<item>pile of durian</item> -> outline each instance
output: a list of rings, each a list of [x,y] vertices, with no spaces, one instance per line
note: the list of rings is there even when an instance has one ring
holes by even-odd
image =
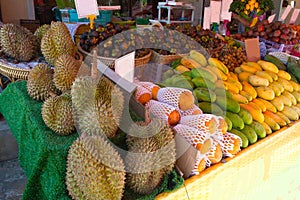
[[[125,98],[123,93],[120,88],[104,76],[96,78],[92,76],[81,76],[76,79],[72,86],[71,92],[74,114],[77,123],[77,127],[80,137],[71,145],[67,160],[66,186],[72,199],[122,199],[124,193],[125,185],[130,189],[136,193],[144,195],[152,193],[162,182],[164,177],[173,169],[176,158],[176,154],[174,136],[174,132],[163,120],[153,119],[149,122],[135,122],[129,126],[128,132],[126,138],[127,151],[116,147],[109,139],[114,138],[120,126],[120,122],[124,108]]]
[[[38,64],[30,71],[27,82],[28,93],[33,99],[43,102],[41,112],[42,118],[47,126],[59,135],[68,135],[76,131],[80,136],[70,147],[67,159],[66,179],[65,179],[68,192],[73,199],[122,199],[126,186],[133,191],[143,195],[152,193],[162,182],[164,178],[174,167],[176,151],[173,131],[163,120],[153,119],[150,123],[140,122],[134,122],[129,128],[129,133],[126,139],[128,150],[120,150],[109,140],[116,136],[119,128],[125,100],[122,90],[107,78],[103,76],[99,77],[79,75],[81,69],[84,64],[74,58],[74,46],[64,24],[58,22],[47,26],[40,27],[35,34],[38,39],[36,43],[41,45],[40,51],[47,62]]]

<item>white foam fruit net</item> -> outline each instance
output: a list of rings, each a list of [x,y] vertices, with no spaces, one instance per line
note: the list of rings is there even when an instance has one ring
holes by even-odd
[[[216,117],[218,124],[217,128],[217,132],[219,132],[223,134],[225,134],[227,132],[228,126],[224,118],[220,116],[216,116]]]
[[[194,104],[192,108],[188,110],[180,110],[181,117],[182,116],[194,115],[203,114],[202,110],[196,105]]]
[[[240,149],[240,148],[242,144],[242,141],[240,137],[234,134],[228,132],[224,134],[223,137],[222,144],[223,142],[222,151],[223,155],[228,157],[232,157],[235,155],[232,153],[236,153],[241,150]],[[240,146],[236,147],[235,140],[237,140],[239,141],[239,145]],[[235,148],[239,148],[239,150],[237,152],[233,152]]]
[[[173,106],[177,109],[180,110],[180,97],[183,93],[187,92],[192,94],[191,91],[187,90],[187,89],[171,87],[165,87],[167,88],[162,88],[158,91],[157,98],[158,101],[163,102],[169,104]]]
[[[198,174],[198,166],[201,160],[205,158],[206,165],[210,166],[210,162],[207,156],[206,156],[212,147],[213,141],[208,134],[206,134],[197,129],[196,128],[181,124],[178,124],[172,128],[187,141],[187,142],[198,150],[199,156],[197,153],[197,159],[194,168],[192,172],[194,174]]]
[[[181,117],[180,124],[182,124],[190,126],[198,129],[205,133],[210,134],[216,133],[218,124],[216,116],[211,114],[199,114],[197,115],[192,115]]]
[[[135,93],[135,98],[138,102],[143,103],[145,102],[141,102],[140,98],[142,97],[140,96],[147,95],[148,95],[149,99],[149,101],[152,97],[152,95],[150,91],[143,87],[139,85],[137,85]]]
[[[137,84],[145,88],[149,91],[152,92],[153,88],[158,87],[156,88],[161,88],[159,86],[151,82],[139,81],[141,82],[137,82]]]
[[[145,107],[146,109],[150,114],[150,119],[152,114],[156,117],[160,119],[165,120],[168,124],[169,122],[169,117],[172,112],[175,111],[179,112],[176,108],[168,104],[154,100],[150,100],[146,105]]]
[[[223,154],[221,152],[219,155],[219,150],[223,148],[221,146],[217,141],[213,140],[212,147],[208,153],[206,155],[208,158],[209,162],[206,163],[208,168],[212,164],[217,163],[221,161],[222,157]],[[215,159],[215,163],[214,161]]]

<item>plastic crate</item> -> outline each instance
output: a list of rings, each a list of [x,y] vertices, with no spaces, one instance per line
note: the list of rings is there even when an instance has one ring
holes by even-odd
[[[78,19],[78,15],[76,10],[74,9],[70,10],[69,9],[70,21],[71,22],[88,22],[90,21],[86,18],[84,18]]]
[[[111,21],[112,11],[110,10],[99,10],[99,17],[98,15],[95,21],[96,26],[97,25],[101,25],[105,26],[106,24],[107,23]]]

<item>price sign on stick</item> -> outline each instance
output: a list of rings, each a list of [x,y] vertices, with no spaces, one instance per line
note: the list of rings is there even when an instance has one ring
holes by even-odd
[[[260,49],[259,42],[258,38],[254,38],[252,39],[246,39],[245,42],[245,47],[248,60],[248,61],[252,61],[255,62],[259,60],[260,60]]]
[[[274,21],[276,14],[274,14],[268,17],[268,22],[271,23]]]
[[[286,19],[292,8],[290,5],[288,5],[280,18],[279,22],[280,21],[284,21]]]
[[[299,12],[300,14],[300,9],[295,9],[291,17],[289,24],[294,24],[298,18]]]
[[[75,4],[77,13],[78,14],[78,18],[88,18],[90,21],[90,25],[92,29],[94,26],[94,20],[99,13],[98,9],[98,5],[96,0],[75,0]]]
[[[227,1],[222,1],[222,5],[221,16],[221,20],[227,20],[231,21],[231,12],[229,12],[230,4],[234,1],[232,0],[225,0]]]
[[[211,15],[210,19],[211,23],[215,23],[214,22],[218,24],[220,23],[221,8],[222,2],[220,1],[211,1],[210,3],[211,11]]]
[[[123,78],[129,81],[129,82],[133,82],[134,76],[134,68],[135,62],[134,64],[135,58],[135,52],[133,52],[115,60],[115,72]]]
[[[203,25],[203,29],[210,29],[210,21],[211,11],[210,7],[205,7],[204,10],[204,15],[203,20],[204,18]]]

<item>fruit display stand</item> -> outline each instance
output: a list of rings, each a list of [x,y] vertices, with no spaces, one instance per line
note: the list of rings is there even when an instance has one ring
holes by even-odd
[[[297,199],[287,197],[295,197],[299,196],[299,179],[300,175],[297,167],[300,163],[300,133],[298,130],[300,127],[300,120],[293,123],[290,127],[286,127],[270,135],[266,138],[242,151],[234,158],[226,160],[226,162],[215,165],[207,169],[198,176],[191,177],[185,181],[185,188],[184,186],[172,192],[166,192],[157,196],[156,199],[183,199],[188,197],[192,199],[234,199],[252,199],[260,197],[266,197],[263,199],[274,199],[278,198],[287,199]],[[26,90],[26,82],[22,81],[10,84],[6,90],[0,96],[0,111],[4,116],[19,144],[19,159],[22,166],[28,179],[27,185],[23,195],[23,199],[70,199],[64,183],[66,160],[68,149],[74,140],[78,137],[78,133],[74,133],[69,136],[58,136],[45,125],[39,113],[41,108],[41,103],[34,100],[29,97]]]
[[[300,148],[299,144],[300,140],[300,121],[294,123],[289,127],[285,127],[246,149],[242,150],[238,155],[231,159],[227,159],[224,163],[217,164],[207,169],[199,175],[190,178],[185,181],[185,186],[171,193],[165,193],[158,195],[156,199],[162,200],[171,199],[181,199],[189,197],[191,199],[280,199],[297,199],[300,195],[300,186],[299,181],[300,173],[297,166],[300,164]]]

